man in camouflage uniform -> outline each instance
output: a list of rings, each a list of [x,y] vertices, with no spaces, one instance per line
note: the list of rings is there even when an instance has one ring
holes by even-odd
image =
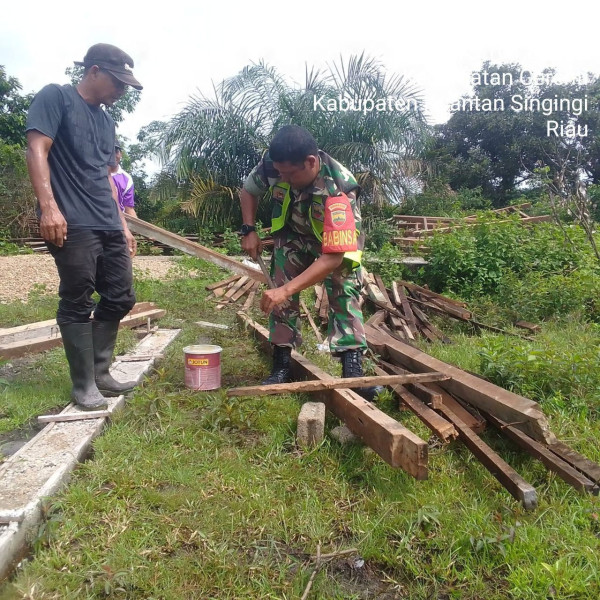
[[[299,316],[299,292],[324,279],[330,305],[329,340],[331,353],[341,356],[344,377],[362,377],[362,356],[367,347],[362,312],[359,303],[359,270],[364,240],[357,198],[359,187],[354,177],[346,168],[317,147],[316,141],[308,131],[295,125],[288,125],[279,130],[274,137],[267,153],[246,179],[241,195],[243,222],[242,231],[242,249],[255,259],[263,246],[254,228],[258,200],[266,193],[273,206],[272,229],[274,240],[274,255],[271,268],[271,274],[277,287],[265,292],[261,300],[261,309],[269,315],[270,341],[273,345],[273,371],[264,384],[291,382],[290,360],[291,350],[303,343],[297,324]],[[380,389],[365,388],[358,392],[371,401]]]

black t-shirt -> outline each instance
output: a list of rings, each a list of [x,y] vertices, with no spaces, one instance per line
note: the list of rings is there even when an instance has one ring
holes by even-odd
[[[115,132],[114,120],[101,108],[86,103],[73,85],[46,85],[35,97],[28,112],[26,130],[36,130],[52,139],[53,143],[48,157],[53,195],[69,227],[106,230],[123,230],[117,206],[113,198],[108,177],[108,164],[114,164]]]

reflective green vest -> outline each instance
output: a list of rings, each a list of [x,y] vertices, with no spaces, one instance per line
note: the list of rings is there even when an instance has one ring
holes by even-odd
[[[281,229],[285,226],[291,201],[291,197],[290,193],[291,185],[281,181],[269,189],[269,196],[273,204],[272,211],[271,234]],[[318,240],[322,243],[323,233],[323,220],[313,219],[312,202],[309,211],[309,216],[312,231]],[[348,260],[351,265],[352,270],[356,269],[361,266],[362,251],[358,250],[344,253],[344,260]],[[273,189],[276,187],[281,188],[286,191],[282,203],[278,200],[273,200]],[[313,198],[323,198],[319,196],[313,196]]]

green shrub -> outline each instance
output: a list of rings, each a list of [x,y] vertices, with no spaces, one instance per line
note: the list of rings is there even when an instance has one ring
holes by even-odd
[[[223,233],[224,245],[225,250],[228,255],[237,256],[242,254],[241,244],[240,237],[237,232],[230,230],[232,229],[227,228]]]
[[[483,340],[480,352],[481,362],[481,374],[500,386],[538,401],[547,400],[557,402],[569,412],[598,413],[600,406],[600,352],[599,348],[600,336],[596,335],[595,341],[571,340],[569,335],[560,341],[544,339],[531,343],[504,337],[488,337]]]
[[[426,282],[437,291],[452,291],[463,297],[475,297],[487,294],[498,294],[507,276],[523,278],[528,272],[536,272],[542,275],[565,275],[579,268],[596,269],[590,248],[579,228],[571,227],[569,233],[575,244],[568,244],[559,228],[551,223],[544,223],[531,227],[525,227],[516,219],[506,223],[495,223],[484,213],[476,226],[460,228],[450,233],[436,235],[425,242],[430,247],[429,264],[424,273]]]

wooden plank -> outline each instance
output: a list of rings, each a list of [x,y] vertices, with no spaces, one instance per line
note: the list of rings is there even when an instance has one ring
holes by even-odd
[[[376,284],[385,300],[385,302],[391,306],[393,306],[392,302],[388,294],[385,284],[379,274],[374,274],[374,276]]]
[[[517,429],[491,415],[486,415],[486,417],[503,435],[507,437],[525,451],[539,460],[550,470],[554,472],[567,483],[579,491],[591,493],[597,495],[599,491],[598,483],[589,479],[563,460],[542,444],[534,440]]]
[[[548,444],[548,448],[555,454],[566,462],[570,464],[581,472],[587,477],[596,483],[600,485],[600,465],[594,462],[580,454],[561,441],[556,440],[554,443]]]
[[[390,357],[391,361],[413,372],[437,371],[446,373],[452,378],[439,384],[446,390],[476,407],[496,416],[506,422],[513,424],[533,438],[544,443],[552,443],[556,441],[556,437],[550,430],[547,419],[537,403],[473,376],[452,365],[443,362],[409,345],[387,336],[379,330],[370,326],[365,326],[369,346],[378,348],[377,352],[384,357]]]
[[[460,402],[438,385],[434,383],[423,384],[423,386],[440,395],[441,403],[431,406],[436,409],[439,409],[441,404],[445,405],[448,408],[460,418],[472,430],[478,434],[483,432],[487,427],[487,423],[485,419],[479,415],[474,414],[462,405]],[[433,401],[437,402],[437,398]]]
[[[432,390],[423,384],[417,383],[409,383],[402,386],[404,387],[415,396],[425,403],[433,408],[437,408],[442,402],[442,395],[438,392]],[[396,374],[407,374],[408,371],[396,365],[394,365],[385,361],[380,361],[380,363],[386,372]]]
[[[225,285],[214,289],[213,293],[216,298],[220,298],[224,296],[226,292],[230,290],[234,286],[235,286],[237,281],[242,277],[237,275],[234,279]]]
[[[236,302],[251,289],[252,289],[257,282],[253,280],[249,279],[231,296],[231,304]]]
[[[324,286],[320,284],[316,284],[314,285],[315,295],[315,310],[317,314],[319,314],[321,302],[322,302],[322,296],[324,292]]]
[[[383,322],[384,321],[386,316],[386,312],[383,310],[378,310],[364,323],[375,326],[376,326]]]
[[[351,390],[324,390],[315,394],[318,400],[325,403],[327,409],[344,422],[351,431],[360,437],[386,462],[396,468],[401,468],[418,480],[428,479],[428,448],[426,443],[405,427]],[[328,379],[329,375],[297,352],[292,351],[292,367],[295,378]],[[238,313],[238,317],[242,323],[252,330],[257,340],[267,352],[271,352],[271,345],[268,340],[268,331],[242,313]]]
[[[305,300],[300,299],[300,305],[302,309],[306,315],[310,325],[320,345],[323,343],[323,338],[320,331],[317,327],[309,310],[304,301]]]
[[[398,306],[401,307],[406,321],[413,335],[416,336],[418,334],[416,320],[407,297],[404,291],[404,287],[399,285],[394,280],[392,287],[394,297]]]
[[[233,283],[216,307],[216,310],[222,310],[226,306],[233,303],[247,291],[252,285],[254,281],[245,276],[241,276],[237,282]]]
[[[412,308],[415,315],[420,322],[419,330],[432,342],[438,339],[447,344],[452,343],[452,341],[448,338],[439,330],[434,326],[431,323],[425,314],[417,307],[413,306]]]
[[[470,321],[472,317],[472,313],[458,306],[455,308],[447,304],[441,303],[437,299],[425,300],[420,299],[424,296],[417,297],[418,292],[413,292],[413,297],[411,298],[411,302],[417,303],[421,306],[429,309],[440,314],[449,315],[457,319],[465,321]]]
[[[449,422],[422,402],[402,385],[391,385],[392,389],[402,400],[407,407],[432,431],[443,441],[446,442],[456,438],[459,434],[453,424]],[[375,366],[375,372],[379,375],[385,374],[384,370]]]
[[[226,286],[240,278],[240,277],[241,276],[236,274],[224,280],[205,286],[205,290],[210,291]]]
[[[443,406],[439,410],[448,420],[452,422],[458,431],[460,438],[467,447],[488,470],[507,490],[513,497],[520,501],[527,510],[533,510],[537,505],[537,495],[534,487],[522,478],[517,472],[486,444],[463,422],[447,407]]]
[[[447,297],[417,285],[413,283],[402,280],[399,280],[398,284],[405,287],[410,290],[420,292],[433,298],[437,298],[443,301],[451,303],[461,307],[466,308],[467,304],[464,302]]]
[[[332,378],[288,383],[230,388],[227,392],[228,397],[272,395],[290,393],[309,393],[326,390],[337,389],[353,389],[381,385],[398,385],[415,382],[440,381],[448,377],[440,373],[412,374],[403,375],[390,375],[368,376],[352,378]]]
[[[28,339],[37,339],[47,337],[60,337],[60,331],[55,319],[45,320],[46,321],[37,322],[9,328],[4,328],[0,329],[0,346]],[[156,304],[152,302],[137,302],[127,316],[130,316],[158,308]]]
[[[258,289],[260,285],[259,282],[255,282],[253,289],[250,292],[247,299],[242,308],[243,312],[249,310],[252,306],[256,297]]]
[[[541,326],[537,324],[531,323],[523,320],[519,320],[514,323],[515,326],[521,328],[526,329],[530,331],[535,333],[541,331]]]
[[[58,333],[39,338],[27,339],[0,346],[0,358],[16,358],[31,353],[41,352],[62,345],[62,339],[58,330]],[[127,327],[132,328],[147,323],[148,318],[157,319],[165,315],[167,311],[160,309],[155,309],[132,315],[128,315],[120,321],[119,328]]]
[[[44,415],[38,417],[38,422],[41,423],[60,422],[75,421],[99,418],[103,418],[111,416],[113,412],[106,410],[100,410],[96,411],[71,413],[63,413],[52,415]]]
[[[131,233],[132,232],[163,243],[169,246],[217,265],[232,272],[247,276],[255,280],[266,283],[266,278],[261,272],[256,270],[233,259],[194,242],[130,215],[126,214],[124,215]]]

